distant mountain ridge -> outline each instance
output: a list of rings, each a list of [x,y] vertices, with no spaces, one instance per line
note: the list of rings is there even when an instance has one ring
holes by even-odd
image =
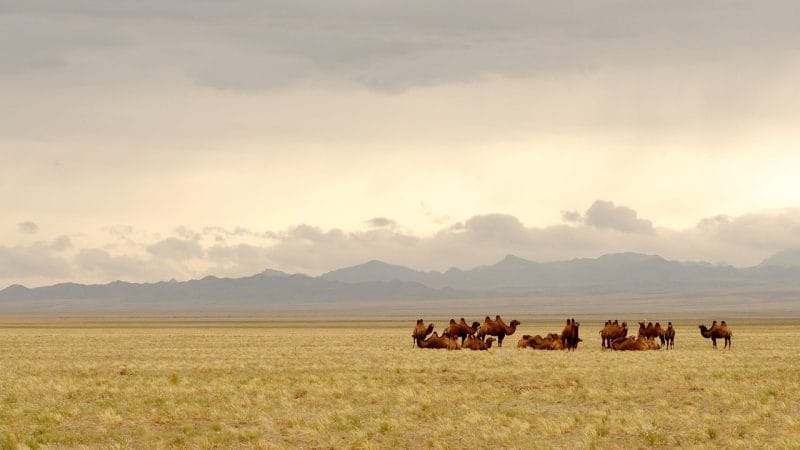
[[[445,271],[421,271],[376,260],[331,271],[317,277],[300,274],[291,274],[269,269],[251,276],[239,278],[220,278],[212,276],[183,282],[172,280],[153,283],[132,283],[120,281],[104,284],[90,284],[64,283],[36,288],[13,285],[0,291],[0,311],[5,302],[13,301],[24,310],[25,301],[55,300],[74,301],[123,302],[134,310],[137,304],[155,306],[173,303],[191,305],[192,301],[235,306],[261,304],[304,302],[313,304],[346,301],[367,301],[371,302],[413,300],[472,299],[581,296],[593,296],[620,293],[627,295],[634,293],[683,296],[701,292],[711,292],[746,288],[752,291],[781,289],[784,294],[800,291],[800,264],[793,266],[794,253],[780,254],[755,267],[743,268],[699,262],[670,261],[660,256],[635,253],[616,253],[593,258],[584,258],[552,262],[534,262],[510,254],[495,264],[464,270],[455,268]]]

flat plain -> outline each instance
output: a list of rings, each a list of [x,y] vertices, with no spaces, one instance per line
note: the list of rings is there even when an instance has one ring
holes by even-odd
[[[800,320],[727,320],[734,333],[732,350],[714,350],[698,331],[699,319],[673,320],[677,328],[675,351],[615,352],[600,349],[601,320],[580,320],[582,343],[576,352],[520,350],[515,345],[521,335],[561,331],[561,321],[521,317],[522,325],[501,347],[482,352],[413,349],[410,334],[415,318],[401,321],[335,321],[295,322],[162,320],[6,320],[0,323],[0,448],[81,447],[108,447],[413,448],[640,448],[661,447],[800,448]],[[439,332],[446,321],[439,316],[433,320]]]

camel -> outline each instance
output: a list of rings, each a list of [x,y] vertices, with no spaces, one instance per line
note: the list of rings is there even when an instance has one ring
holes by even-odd
[[[517,344],[518,349],[519,348],[524,348],[533,347],[533,342],[531,342],[531,340],[533,336],[529,335],[523,335],[519,340]]]
[[[523,348],[531,348],[537,350],[561,350],[564,348],[561,341],[561,336],[555,333],[551,333],[544,337],[537,335],[533,336],[529,335],[524,335],[518,342],[518,347]]]
[[[462,344],[462,348],[473,350],[487,350],[491,348],[492,344],[495,340],[494,336],[486,339],[486,342],[480,340],[472,335],[470,335]]]
[[[652,338],[658,337],[662,346],[664,345],[665,341],[664,335],[665,329],[661,326],[659,322],[656,322],[653,328],[654,337]]]
[[[665,349],[674,349],[675,330],[671,322],[668,322],[668,325],[663,334],[663,340],[665,344]]]
[[[416,343],[419,348],[440,349],[457,350],[461,348],[457,345],[457,339],[452,337],[439,336],[437,332],[434,332],[428,339],[416,338]]]
[[[624,351],[643,351],[652,349],[651,344],[648,343],[648,340],[643,337],[620,337],[611,342],[611,347],[613,350]],[[658,345],[658,344],[653,341],[653,344]]]
[[[484,340],[487,335],[493,336],[497,336],[498,347],[501,347],[505,336],[512,336],[520,322],[516,320],[512,320],[509,325],[505,324],[498,314],[493,322],[487,315],[484,322],[480,327],[477,336],[479,339]]]
[[[444,330],[443,335],[445,336],[460,337],[462,346],[468,336],[474,335],[480,329],[480,324],[477,322],[473,322],[471,326],[467,325],[466,320],[462,317],[458,323],[453,319],[450,320],[448,327]]]
[[[708,328],[704,325],[699,325],[699,327],[701,334],[704,338],[711,338],[713,349],[717,348],[716,340],[720,338],[724,339],[725,343],[723,348],[731,349],[731,344],[732,332],[724,320],[719,326],[716,321],[713,321],[711,328]]]
[[[655,327],[652,322],[640,321],[639,324],[639,328],[637,337],[642,337],[646,339],[654,339],[659,336]]]
[[[600,332],[601,338],[601,346],[605,349],[610,349],[612,341],[620,337],[626,337],[628,332],[627,322],[624,322],[620,325],[617,320],[612,321],[608,320],[604,327]]]
[[[423,340],[431,333],[432,333],[434,328],[434,324],[432,323],[425,327],[423,319],[418,319],[415,327],[412,332],[412,338],[415,344],[417,343],[417,339],[420,338]]]
[[[574,318],[566,320],[566,325],[562,332],[561,337],[562,344],[565,349],[570,350],[575,350],[577,347],[579,341],[580,343],[579,334],[579,328],[580,324],[576,322]]]

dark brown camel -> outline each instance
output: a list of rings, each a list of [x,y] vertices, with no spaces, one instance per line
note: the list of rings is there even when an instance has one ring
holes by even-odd
[[[473,336],[479,329],[481,325],[477,322],[473,322],[471,326],[467,325],[466,320],[462,317],[458,323],[453,319],[450,320],[448,327],[444,330],[443,335],[445,336],[460,337],[462,346],[464,344],[465,340],[468,336]]]
[[[417,343],[417,339],[420,338],[423,340],[431,333],[433,332],[434,326],[433,322],[426,327],[424,323],[423,319],[418,319],[415,327],[412,332],[412,338],[415,344]]]
[[[717,348],[716,340],[719,338],[724,339],[724,348],[731,349],[731,344],[732,332],[724,320],[718,325],[715,320],[712,324],[711,328],[707,328],[705,325],[699,325],[699,327],[701,334],[704,338],[711,338],[713,349]]]
[[[580,343],[579,333],[579,329],[580,323],[577,323],[574,318],[566,320],[566,324],[561,334],[561,339],[563,347],[568,350],[575,350],[577,347],[579,341]]]
[[[470,334],[462,344],[462,348],[473,350],[487,350],[491,348],[492,344],[496,338],[492,337],[487,338],[485,342],[477,338]]]
[[[663,338],[665,345],[665,349],[674,349],[675,328],[673,326],[671,322],[668,322],[668,326],[664,331]]]
[[[441,349],[456,350],[460,349],[457,342],[457,339],[452,337],[439,336],[435,331],[428,339],[416,338],[416,345],[421,348],[432,349]]]
[[[513,335],[520,322],[516,320],[512,320],[509,325],[505,324],[498,314],[493,322],[488,315],[486,317],[484,323],[481,325],[477,335],[479,339],[484,340],[486,336],[497,336],[498,347],[502,347],[502,344],[505,337]]]
[[[601,338],[601,346],[605,349],[610,349],[612,341],[620,337],[626,337],[628,332],[627,322],[624,322],[620,325],[617,320],[612,321],[608,320],[604,327],[600,332]]]

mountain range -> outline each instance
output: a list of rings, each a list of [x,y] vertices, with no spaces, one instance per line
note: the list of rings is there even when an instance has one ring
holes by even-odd
[[[244,278],[220,278],[212,276],[182,282],[132,283],[117,281],[106,284],[63,283],[34,289],[13,284],[0,292],[0,312],[55,311],[87,310],[118,311],[203,310],[207,309],[244,311],[278,305],[326,305],[330,308],[340,303],[369,303],[419,301],[555,298],[668,298],[679,299],[727,296],[744,300],[753,298],[779,301],[792,307],[800,291],[800,252],[779,252],[755,267],[737,268],[729,265],[700,262],[671,261],[656,255],[621,253],[557,262],[534,262],[510,254],[495,264],[464,270],[454,268],[444,271],[420,271],[375,260],[358,265],[335,270],[316,277],[270,270]]]

